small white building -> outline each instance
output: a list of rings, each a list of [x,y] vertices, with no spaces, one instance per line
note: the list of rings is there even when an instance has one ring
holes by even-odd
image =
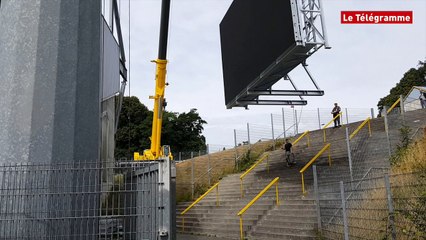
[[[411,111],[419,109],[423,108],[422,107],[422,102],[421,104],[422,96],[423,94],[423,99],[426,99],[426,86],[413,86],[412,88],[403,101],[405,111]],[[423,101],[425,101],[423,107],[424,108],[426,108],[426,100]]]

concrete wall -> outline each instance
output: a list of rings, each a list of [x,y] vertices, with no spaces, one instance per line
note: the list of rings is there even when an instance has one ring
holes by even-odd
[[[0,164],[9,163],[77,164],[78,162],[99,163],[100,149],[100,52],[101,2],[97,0],[8,0],[1,2],[0,13]],[[99,200],[82,194],[62,198],[58,196],[39,200],[49,203],[36,205],[37,209],[29,209],[27,213],[15,208],[15,217],[22,215],[35,219],[48,217],[53,214],[57,217],[66,216],[83,217],[87,215],[95,216]],[[16,232],[0,232],[0,238],[18,237],[22,234],[30,234],[33,238],[57,235],[59,231],[53,227],[58,224],[51,221],[28,222],[22,221],[16,228]],[[96,191],[100,179],[96,174],[88,176],[83,172],[70,172],[59,177],[67,179],[63,182],[71,187],[66,191]],[[96,222],[70,220],[61,222],[61,234],[68,236],[94,233],[97,229]],[[67,211],[53,212],[55,205],[60,206],[65,204],[70,207]],[[53,176],[47,176],[48,181],[54,182],[58,180]],[[38,231],[31,232],[29,224]],[[4,180],[2,184],[14,184]],[[84,212],[80,209],[93,209]],[[36,228],[33,224],[40,224]]]

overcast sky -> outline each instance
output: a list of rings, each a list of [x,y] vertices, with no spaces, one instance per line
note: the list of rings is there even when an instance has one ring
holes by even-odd
[[[368,108],[375,107],[379,99],[387,94],[409,68],[416,67],[419,60],[424,60],[426,56],[426,0],[323,0],[325,16],[331,50],[321,49],[308,59],[310,69],[320,87],[326,92],[324,97],[307,97],[308,105],[303,109],[332,108],[333,102],[338,102],[342,107],[353,108]],[[225,108],[221,58],[219,24],[230,5],[232,0],[172,0],[168,56],[169,62],[167,80],[171,85],[166,89],[167,111],[186,112],[196,107],[202,118],[208,122],[204,132],[208,143],[213,144],[233,145],[233,128],[245,128],[247,122],[268,125],[270,113],[280,114],[282,106],[251,106],[249,110],[235,108],[230,110]],[[147,98],[154,93],[155,65],[149,61],[157,58],[161,0],[131,0],[131,9],[130,94],[137,97],[152,110],[153,102]],[[414,23],[401,25],[340,25],[340,14],[341,10],[412,10],[414,15]],[[128,50],[128,0],[120,0],[124,39]],[[308,81],[300,68],[289,74],[297,84]]]

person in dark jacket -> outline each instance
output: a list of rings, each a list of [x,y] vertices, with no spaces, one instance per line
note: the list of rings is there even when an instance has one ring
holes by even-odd
[[[287,166],[289,166],[294,163],[294,159],[291,159],[292,149],[292,145],[289,140],[290,139],[286,139],[283,148],[285,151],[285,158],[287,162]]]
[[[334,122],[334,128],[341,127],[340,118],[339,113],[340,115],[341,110],[340,105],[339,107],[337,103],[334,103],[334,108],[333,108],[331,113],[335,119]],[[339,117],[335,118],[335,117],[337,116]]]

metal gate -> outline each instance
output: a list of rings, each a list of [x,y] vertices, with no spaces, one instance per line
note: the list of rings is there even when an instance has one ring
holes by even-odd
[[[111,164],[80,163],[76,164],[12,164],[0,166],[0,239],[98,239],[171,240],[176,239],[175,234],[175,171],[174,162],[167,159],[160,161],[117,164],[109,169],[104,169]],[[101,179],[109,179],[107,182]]]

